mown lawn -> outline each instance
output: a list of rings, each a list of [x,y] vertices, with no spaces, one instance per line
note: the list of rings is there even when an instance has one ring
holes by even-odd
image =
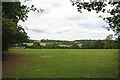
[[[16,49],[12,50],[9,50],[9,53],[12,54],[18,55],[22,55],[22,60],[18,60],[18,63],[16,58],[16,60],[17,64],[15,66],[17,67],[15,68],[9,72],[4,72],[4,69],[3,72],[3,77],[7,77],[11,78],[15,77],[20,78],[116,78],[118,75],[118,64],[117,60],[118,58],[117,54],[117,50],[113,49],[27,49],[21,50]],[[6,61],[9,61],[9,59],[3,61],[3,65]],[[10,63],[9,62],[9,66],[14,64]],[[3,67],[4,68],[5,64]]]

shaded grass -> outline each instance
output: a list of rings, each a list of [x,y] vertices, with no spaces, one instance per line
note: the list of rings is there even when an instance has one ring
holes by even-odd
[[[20,54],[24,56],[23,62],[19,63],[19,68],[15,69],[16,70],[11,73],[2,74],[4,75],[2,76],[12,77],[29,78],[81,78],[79,77],[88,78],[115,78],[119,75],[117,75],[118,71],[117,54],[117,50],[113,49],[114,50],[110,49],[34,49],[16,50],[14,50],[16,49],[8,51],[14,54]]]

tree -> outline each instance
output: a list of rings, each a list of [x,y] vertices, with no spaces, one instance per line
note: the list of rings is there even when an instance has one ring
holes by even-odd
[[[93,48],[96,49],[103,49],[104,48],[104,44],[102,40],[99,40],[95,41]]]
[[[32,46],[32,48],[36,49],[40,49],[41,47],[40,43],[38,42],[34,42]]]
[[[69,48],[74,49],[79,49],[79,46],[76,44],[71,44],[73,45]]]
[[[28,16],[27,15],[30,10],[37,11],[39,12],[39,10],[37,10],[34,6],[33,4],[31,7],[27,7],[26,5],[21,5],[21,3],[19,2],[3,2],[2,5],[2,51],[7,51],[9,47],[17,43],[25,42],[27,41],[29,37],[28,37],[26,32],[25,31],[22,27],[21,25],[17,25],[17,24],[19,21],[20,20],[24,21],[27,20]]]
[[[85,49],[92,49],[94,45],[94,42],[96,41],[92,40],[85,40],[83,41],[82,42],[82,48]]]
[[[90,2],[84,2],[84,0],[83,1],[82,3],[81,0],[69,0],[71,1],[73,6],[76,5],[78,10],[78,12],[82,13],[82,9],[84,9],[90,12],[90,11],[94,10],[97,12],[95,13],[101,12],[105,13],[105,12],[110,14],[112,16],[108,17],[104,17],[100,16],[102,19],[103,17],[103,21],[104,19],[106,23],[107,22],[109,25],[109,27],[106,27],[109,31],[110,29],[114,31],[116,33],[114,34],[118,36],[119,43],[117,44],[120,44],[120,1],[116,2],[112,1],[109,1],[108,3],[104,1],[105,2],[96,2],[95,0],[93,1],[90,0]],[[104,7],[108,6],[109,5],[113,8],[111,9],[107,9]]]
[[[27,41],[28,35],[27,37],[27,33],[23,30],[19,29],[20,28],[15,26],[17,25],[10,19],[6,18],[4,19],[3,17],[2,22],[2,50],[5,51],[11,46],[14,44],[19,43],[25,41]]]
[[[106,37],[106,38],[104,42],[105,43],[104,48],[107,49],[111,49],[113,45],[113,39],[112,41],[113,35],[109,35],[107,36]]]
[[[2,51],[4,51],[8,50],[8,48],[14,44],[22,42],[27,40],[28,37],[27,34],[22,27],[17,25],[17,23],[21,18],[21,20],[25,18],[25,14],[21,14],[24,12],[20,12],[25,9],[23,8],[22,8],[19,2],[3,2],[2,5]]]
[[[46,44],[45,47],[47,49],[55,49],[59,48],[59,45],[56,43],[48,43],[50,44]]]
[[[16,23],[20,20],[24,21],[27,20],[28,16],[27,15],[31,10],[34,11],[41,12],[39,11],[43,12],[45,10],[42,9],[38,10],[38,9],[33,6],[35,5],[31,5],[31,7],[27,7],[27,5],[22,5],[21,2],[2,2],[2,17],[6,18],[10,18],[11,19],[15,22],[16,22]]]
[[[106,39],[104,40],[112,40],[113,36],[111,33],[110,35],[106,36]]]

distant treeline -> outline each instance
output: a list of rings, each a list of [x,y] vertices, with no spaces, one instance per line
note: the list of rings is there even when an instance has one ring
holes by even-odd
[[[79,50],[79,48],[84,49],[118,49],[118,43],[117,39],[115,40],[111,40],[107,39],[103,40],[76,40],[72,41],[60,40],[51,40],[45,39],[47,40],[43,39],[39,42],[51,43],[53,44],[49,44],[49,46],[54,46],[52,47],[51,48],[55,48],[53,47],[58,48],[76,48],[74,49],[78,48]],[[47,48],[49,48],[51,47],[48,47],[48,43],[47,46]],[[66,44],[68,46],[65,46]],[[59,46],[60,44],[61,46]],[[63,44],[64,46],[62,46]],[[68,47],[69,46],[71,47]]]
[[[53,42],[71,42],[73,41],[61,40],[51,40],[47,39],[43,39],[39,42],[48,42],[46,43],[50,42],[48,43]]]
[[[116,40],[74,40],[77,42],[81,42],[82,44],[81,48],[86,49],[118,49],[118,41]]]
[[[41,41],[35,40],[31,40],[27,43],[33,43],[33,45],[21,44],[16,45],[19,46],[25,46],[26,48],[37,49],[118,49],[118,41],[116,40],[77,40],[71,41],[57,40],[51,40],[45,39],[47,40],[43,39]],[[46,45],[41,45],[43,43]]]

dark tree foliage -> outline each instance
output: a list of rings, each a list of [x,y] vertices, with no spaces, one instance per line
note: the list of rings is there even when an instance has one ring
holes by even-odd
[[[95,41],[93,48],[96,49],[103,49],[104,47],[104,43],[100,40],[96,40],[98,41]]]
[[[7,18],[3,18],[2,21],[2,50],[5,51],[11,46],[14,44],[27,41],[28,39],[27,40],[28,37],[26,32],[18,27],[16,27],[16,23],[12,21],[12,20]]]
[[[32,46],[32,48],[36,49],[40,49],[41,47],[40,43],[38,42],[34,42]]]
[[[84,49],[117,49],[118,47],[118,41],[116,40],[108,40],[104,39],[106,40],[76,40],[76,41],[81,43],[83,45],[79,48]]]
[[[19,20],[23,21],[27,20],[28,16],[27,17],[28,12],[32,10],[32,11],[36,11],[38,12],[41,10],[37,10],[34,6],[33,4],[31,7],[27,7],[26,5],[21,5],[21,3],[19,2],[2,2],[2,51],[7,51],[9,47],[13,45],[18,43],[27,42],[29,37],[28,37],[26,32],[25,31],[22,27],[21,25],[17,25],[17,24],[19,21]]]
[[[22,27],[17,25],[17,22],[20,20],[24,20],[25,17],[26,19],[25,14],[21,14],[25,12],[20,12],[25,9],[24,8],[23,9],[19,2],[3,2],[2,5],[2,51],[4,51],[8,50],[8,48],[14,44],[26,41],[28,38],[27,34]]]
[[[113,35],[108,35],[104,41],[105,45],[104,48],[106,49],[113,48],[114,44],[113,46],[114,42],[113,39],[112,41]]]
[[[31,5],[31,7],[27,7],[27,5],[22,5],[21,2],[3,2],[2,5],[2,17],[7,18],[9,18],[13,20],[14,21],[18,22],[20,20],[24,21],[27,20],[28,16],[27,15],[31,10],[34,11],[41,12],[45,10],[42,9],[38,10],[38,9],[33,6],[35,5]]]
[[[95,41],[96,40],[83,40],[85,41],[81,41],[82,45],[82,48],[85,49],[93,49],[93,48]]]
[[[2,8],[3,12],[2,10],[3,14],[2,16],[5,18],[9,18],[17,22],[20,20],[25,21],[26,20],[28,16],[26,15],[28,12],[26,9],[27,6],[22,5],[22,7],[20,3],[21,2],[4,2],[2,3],[3,9]]]
[[[46,44],[45,47],[47,49],[58,49],[59,47],[60,46],[56,43],[49,43],[51,44]]]
[[[20,43],[17,45],[12,46],[15,47],[21,47],[30,48],[30,46],[26,44]]]
[[[73,45],[69,48],[74,49],[79,49],[79,46],[76,44],[71,44]]]

